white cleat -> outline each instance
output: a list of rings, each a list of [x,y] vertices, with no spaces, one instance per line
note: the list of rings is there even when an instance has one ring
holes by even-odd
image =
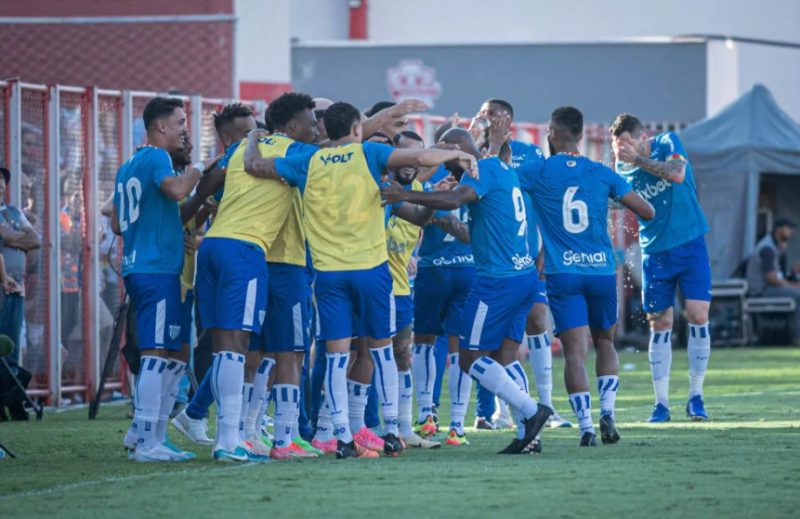
[[[501,416],[496,419],[492,421],[496,429],[511,429],[515,428],[515,425],[511,419],[503,416]]]
[[[191,441],[200,445],[213,445],[214,440],[208,437],[208,429],[206,419],[195,420],[190,417],[186,414],[185,408],[171,421],[172,425],[180,432],[186,436]]]
[[[260,437],[252,436],[247,439],[247,444],[246,444],[249,448],[248,450],[253,454],[258,456],[262,456],[269,457],[270,453],[270,447],[266,445]]]
[[[441,447],[441,442],[425,439],[413,432],[410,436],[401,435],[401,441],[408,447],[413,447],[427,449],[437,449]]]
[[[551,428],[570,428],[574,425],[567,420],[561,417],[555,411],[550,417],[547,422],[547,426]]]
[[[176,461],[174,457],[174,453],[160,444],[156,444],[148,447],[141,445],[129,454],[129,459],[138,462],[163,462]]]
[[[134,433],[132,428],[129,428],[125,435],[123,439],[123,445],[127,451],[135,451],[137,444],[137,437],[136,433]]]

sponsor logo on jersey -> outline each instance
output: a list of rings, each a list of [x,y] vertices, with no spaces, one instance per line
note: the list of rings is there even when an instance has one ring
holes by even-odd
[[[638,194],[643,198],[648,201],[657,196],[672,186],[671,182],[663,179],[659,179],[655,184],[646,184],[645,188],[637,191]]]
[[[534,264],[534,259],[529,253],[524,256],[517,254],[511,258],[514,265],[515,270],[523,270],[530,267]]]
[[[474,259],[472,255],[460,255],[462,256],[446,257],[440,257],[432,260],[433,266],[446,266],[466,264],[474,264]]]
[[[568,250],[563,253],[563,264],[566,266],[570,266],[574,265],[578,266],[595,267],[593,266],[601,267],[606,265],[608,261],[606,253],[601,251],[592,253],[583,253],[575,252],[571,250]]]
[[[346,153],[337,154],[329,155],[321,155],[320,160],[326,165],[340,163],[347,163],[351,158],[354,152],[350,152]]]
[[[136,249],[131,254],[123,256],[121,261],[123,269],[133,268],[136,258]]]
[[[180,334],[181,329],[181,325],[169,325],[168,330],[169,336],[171,340],[173,340],[177,339]]]

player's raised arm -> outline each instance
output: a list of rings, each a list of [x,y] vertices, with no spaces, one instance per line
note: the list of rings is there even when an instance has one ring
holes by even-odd
[[[645,200],[637,193],[632,190],[620,199],[620,203],[632,211],[638,216],[644,220],[648,221],[654,218],[655,214],[655,210],[649,202]]]
[[[465,223],[455,216],[451,214],[448,214],[442,217],[434,217],[432,223],[461,242],[467,244],[471,243],[469,229],[466,223]]]
[[[473,188],[467,185],[459,184],[455,189],[447,191],[424,192],[405,190],[397,181],[393,181],[381,189],[381,194],[387,203],[408,202],[436,209],[452,210],[474,201],[478,198],[477,194]]]
[[[247,145],[245,150],[244,163],[246,172],[251,175],[258,178],[280,180],[281,178],[275,167],[275,163],[276,157],[265,158],[261,156],[258,145],[258,139],[268,136],[265,130],[257,129],[251,131],[247,137]]]
[[[173,200],[178,201],[182,200],[188,196],[198,183],[204,173],[212,168],[222,156],[216,156],[197,163],[188,168],[185,174],[181,175],[171,175],[163,178],[159,186],[160,190],[168,197]]]
[[[391,169],[395,169],[406,166],[417,167],[433,167],[448,162],[457,162],[460,167],[466,171],[471,171],[475,170],[476,161],[474,156],[456,149],[444,149],[429,148],[421,150],[403,149],[395,149],[389,157],[387,167]]]
[[[626,133],[614,138],[612,142],[612,146],[617,159],[623,162],[635,165],[653,175],[667,180],[679,184],[684,181],[686,169],[686,159],[680,154],[675,154],[668,157],[664,161],[660,160],[652,159],[642,153],[637,142],[630,134]]]
[[[399,103],[380,111],[363,121],[363,135],[368,137],[378,131],[385,126],[390,125],[394,120],[402,118],[412,113],[424,111],[428,109],[428,105],[423,101],[412,99],[408,99]]]

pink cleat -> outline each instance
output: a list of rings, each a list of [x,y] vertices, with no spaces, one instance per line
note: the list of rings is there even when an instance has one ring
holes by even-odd
[[[369,429],[367,427],[363,427],[353,435],[354,441],[359,445],[366,449],[376,452],[383,452],[385,444],[384,440],[375,434]]]

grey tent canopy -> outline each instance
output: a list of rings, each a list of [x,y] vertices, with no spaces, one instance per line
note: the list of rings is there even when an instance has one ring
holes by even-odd
[[[781,189],[775,208],[783,216],[798,221],[800,214],[800,126],[778,106],[769,90],[762,85],[756,85],[748,92],[713,117],[698,122],[686,128],[680,135],[694,171],[700,202],[708,219],[710,229],[707,240],[714,279],[726,279],[755,246],[761,180],[763,175],[786,175],[786,189]]]

